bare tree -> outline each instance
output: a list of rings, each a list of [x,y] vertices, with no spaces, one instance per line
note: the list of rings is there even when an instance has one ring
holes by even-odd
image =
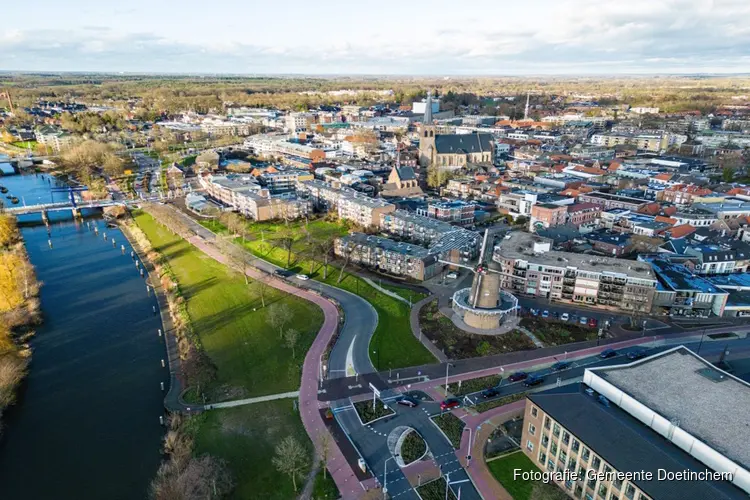
[[[319,434],[318,441],[318,446],[320,459],[323,470],[324,476],[324,480],[327,476],[327,461],[330,454],[331,444],[331,435],[326,429]]]
[[[256,286],[262,302],[262,307],[265,308],[265,294],[269,285],[269,283],[263,278],[256,280]]]
[[[331,255],[332,255],[335,244],[335,238],[330,237],[317,242],[317,251],[320,256],[322,256],[323,262],[323,279],[325,280],[327,276],[328,267]]]
[[[292,328],[288,328],[284,333],[284,339],[286,346],[292,350],[293,358],[295,358],[295,349],[301,333],[297,330]]]
[[[341,247],[345,257],[343,266],[341,268],[337,283],[340,283],[343,279],[345,270],[356,248],[355,244],[351,242],[346,242],[348,243],[342,245]]]
[[[272,461],[275,466],[279,471],[288,475],[292,478],[294,490],[296,491],[296,478],[304,473],[308,465],[308,459],[307,450],[298,442],[294,436],[287,436],[283,441],[276,446],[275,455]]]
[[[283,303],[278,303],[270,307],[267,313],[267,321],[271,327],[278,330],[281,339],[283,336],[284,328],[289,321],[291,314],[289,307]]]

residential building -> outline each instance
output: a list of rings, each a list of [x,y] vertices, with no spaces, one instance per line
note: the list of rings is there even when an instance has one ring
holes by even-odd
[[[543,471],[554,473],[550,478],[573,499],[677,500],[690,499],[732,500],[746,498],[750,489],[749,454],[744,440],[737,437],[744,434],[743,408],[750,403],[750,385],[719,369],[682,345],[640,360],[620,365],[585,369],[583,384],[571,384],[527,395],[521,440],[523,452]]]
[[[568,207],[563,205],[558,205],[547,203],[541,203],[531,206],[531,228],[547,228],[561,225],[566,223]]]
[[[658,259],[649,259],[652,268],[659,281],[660,285],[654,295],[653,306],[655,311],[660,309],[672,316],[723,316],[729,293],[712,284],[709,280],[695,274],[683,265],[666,260]]]
[[[334,251],[337,256],[347,259],[351,262],[371,268],[379,272],[401,277],[406,277],[421,281],[432,277],[439,273],[443,266],[438,260],[438,255],[421,246],[411,244],[404,242],[396,242],[386,238],[358,233],[353,234],[339,238],[335,241]]]
[[[578,203],[567,207],[568,213],[568,222],[576,226],[596,224],[601,214],[601,209],[599,205],[592,203]]]
[[[298,112],[291,112],[285,118],[285,128],[288,132],[293,134],[297,132],[308,130],[311,123],[314,122],[314,115],[310,113]]]
[[[35,130],[35,137],[37,142],[49,148],[52,152],[57,153],[73,144],[74,140],[73,136],[56,127],[48,126],[44,126]]]
[[[374,227],[379,225],[382,216],[395,211],[395,205],[379,198],[374,198],[349,190],[344,191],[342,190],[337,202],[337,209],[338,215],[341,219],[353,221],[360,226],[366,228]]]
[[[496,204],[499,212],[510,215],[515,219],[522,217],[530,217],[532,208],[537,202],[538,194],[524,191],[517,191],[502,193],[498,196]]]
[[[578,203],[590,203],[598,205],[604,210],[608,210],[614,208],[622,208],[627,210],[636,211],[648,203],[646,200],[595,191],[588,193],[581,193],[578,198]]]
[[[649,312],[657,282],[650,266],[643,263],[607,257],[601,257],[551,250],[551,240],[521,231],[512,231],[494,249],[492,259],[501,265],[502,274],[501,287],[516,293],[577,303],[613,307],[624,311]]]
[[[278,170],[274,169],[273,173],[268,171],[261,174],[259,178],[262,184],[273,194],[280,194],[294,192],[298,183],[306,181],[313,180],[313,174],[306,170]]]
[[[466,226],[474,224],[475,210],[475,203],[458,200],[452,201],[430,202],[427,207],[427,216],[438,220],[462,226]]]

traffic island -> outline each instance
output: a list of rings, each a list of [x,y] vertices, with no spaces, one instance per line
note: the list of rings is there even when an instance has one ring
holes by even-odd
[[[423,459],[427,454],[428,449],[425,441],[419,434],[418,432],[412,429],[406,435],[401,442],[399,455],[405,467]]]
[[[460,419],[451,413],[449,412],[435,416],[431,418],[432,421],[444,435],[455,449],[459,449],[464,428],[466,424]]]
[[[416,490],[419,496],[423,500],[443,500],[448,499],[457,500],[451,489],[449,489],[447,484],[443,477],[419,486]]]
[[[375,399],[367,400],[354,403],[353,405],[360,420],[363,426],[378,420],[395,414],[395,411],[389,408],[383,401],[376,397]]]

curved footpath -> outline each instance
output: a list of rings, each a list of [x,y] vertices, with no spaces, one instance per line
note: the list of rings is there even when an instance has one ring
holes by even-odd
[[[262,280],[277,289],[302,298],[319,306],[324,314],[324,323],[305,357],[299,394],[300,412],[303,424],[316,449],[318,456],[327,455],[326,465],[344,499],[355,499],[361,496],[362,488],[351,466],[347,461],[324,422],[321,412],[328,404],[318,402],[320,360],[338,330],[339,336],[329,355],[329,369],[327,375],[331,378],[346,376],[347,363],[351,364],[357,374],[375,371],[368,355],[370,340],[377,325],[377,313],[369,303],[360,297],[340,289],[311,280],[294,285],[274,277],[272,273],[280,268],[254,256],[251,262],[253,268],[246,269],[246,274],[253,279]],[[231,266],[230,259],[212,243],[218,238],[216,234],[201,226],[181,212],[169,207],[173,211],[182,215],[195,235],[181,235],[200,250],[220,263]],[[322,295],[328,296],[335,300],[344,312],[344,323],[339,327],[340,317],[338,307]],[[330,443],[325,454],[320,446],[323,441]],[[187,409],[183,403],[178,409],[183,410]]]

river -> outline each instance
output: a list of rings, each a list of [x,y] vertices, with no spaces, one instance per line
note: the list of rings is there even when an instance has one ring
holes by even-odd
[[[159,383],[169,384],[168,369],[161,366],[161,359],[167,357],[163,339],[156,333],[162,322],[151,310],[157,301],[147,294],[145,284],[130,256],[131,248],[119,230],[107,228],[102,219],[88,219],[88,223],[73,223],[68,212],[51,215],[53,222],[49,236],[44,226],[23,227],[22,232],[30,258],[42,283],[41,302],[44,320],[32,341],[33,355],[29,375],[16,403],[5,415],[5,428],[0,443],[0,498],[4,500],[89,499],[144,499],[161,458],[160,449],[164,429],[158,422],[163,413],[163,394]],[[50,199],[49,182],[44,178],[32,176],[0,177],[0,182],[29,204]],[[98,237],[92,230],[95,225],[100,229]],[[67,195],[53,194],[56,201]],[[48,245],[48,237],[54,243],[51,250]],[[107,242],[101,237],[104,230],[107,234]],[[125,255],[120,248],[123,243],[126,247]],[[115,237],[116,247],[109,240]]]

